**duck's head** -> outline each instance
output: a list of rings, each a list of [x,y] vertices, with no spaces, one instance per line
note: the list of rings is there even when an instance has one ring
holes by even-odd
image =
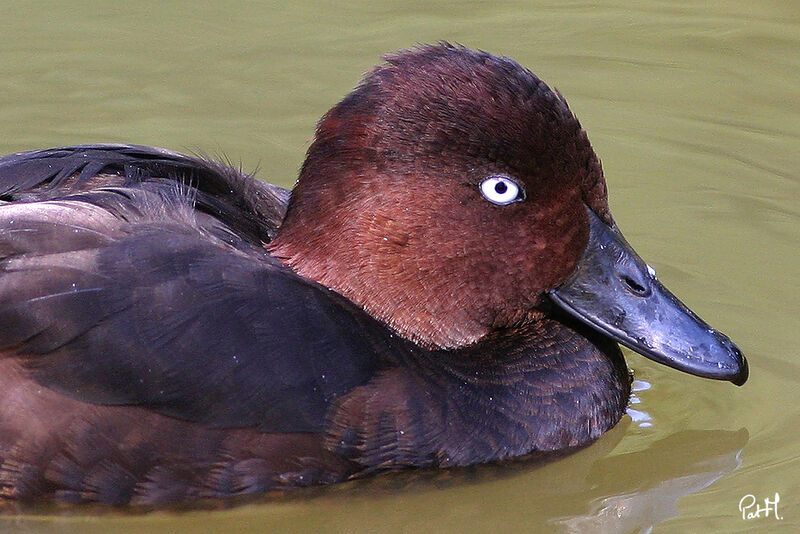
[[[425,347],[457,349],[548,316],[556,305],[593,328],[652,359],[696,375],[744,383],[748,368],[740,352],[727,338],[700,320],[657,281],[653,272],[626,243],[610,215],[601,163],[563,97],[514,61],[442,43],[397,53],[366,75],[361,84],[321,119],[272,251],[296,271],[344,295],[399,334]]]

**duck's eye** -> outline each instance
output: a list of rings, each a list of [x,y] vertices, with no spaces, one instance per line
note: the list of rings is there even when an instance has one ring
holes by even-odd
[[[480,185],[480,189],[483,196],[492,203],[499,205],[507,205],[517,201],[524,200],[524,191],[512,180],[506,176],[494,175],[483,180]]]

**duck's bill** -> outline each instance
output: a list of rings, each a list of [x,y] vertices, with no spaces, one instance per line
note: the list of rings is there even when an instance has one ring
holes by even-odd
[[[549,292],[551,299],[572,316],[635,351],[655,361],[697,376],[730,381],[737,385],[743,385],[748,377],[748,365],[741,352],[729,338],[712,328],[689,309],[657,280],[654,272],[633,250],[616,227],[609,227],[592,211],[587,208],[590,220],[590,233],[588,245],[574,273],[561,286]]]

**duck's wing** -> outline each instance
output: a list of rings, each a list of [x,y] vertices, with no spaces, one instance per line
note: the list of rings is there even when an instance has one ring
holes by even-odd
[[[195,208],[212,215],[241,235],[266,242],[283,219],[290,194],[288,190],[258,180],[229,165],[195,156],[190,156],[160,148],[122,144],[97,144],[64,147],[19,153],[0,157],[0,201],[28,201],[52,199],[105,186],[135,187],[145,182],[188,187],[193,189]]]
[[[319,431],[330,402],[375,374],[377,341],[361,334],[376,330],[370,318],[333,292],[297,276],[268,255],[263,247],[271,224],[261,222],[266,209],[276,221],[279,209],[262,200],[270,195],[280,199],[282,193],[223,166],[157,149],[116,145],[75,147],[15,155],[0,159],[0,255],[0,358],[16,360],[37,383],[82,401],[99,404],[143,406],[165,415],[218,427],[251,427],[268,432]]]

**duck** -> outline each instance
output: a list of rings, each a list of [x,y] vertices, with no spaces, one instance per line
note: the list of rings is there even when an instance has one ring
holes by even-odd
[[[82,145],[17,153],[0,158],[0,501],[156,505],[325,485],[400,469],[441,469],[534,456],[557,457],[590,445],[622,419],[629,400],[632,379],[619,345],[680,371],[741,385],[748,379],[747,361],[731,339],[712,328],[672,295],[623,237],[611,214],[601,162],[563,96],[512,59],[443,42],[391,53],[320,120],[292,192],[265,182],[227,164],[159,148],[119,144]]]

